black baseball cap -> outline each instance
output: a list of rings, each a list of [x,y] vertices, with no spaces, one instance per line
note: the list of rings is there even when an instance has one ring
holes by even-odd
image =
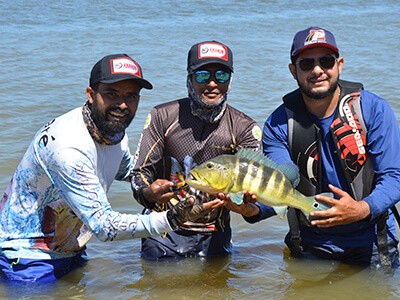
[[[215,63],[223,65],[229,68],[230,71],[233,72],[233,55],[231,50],[225,45],[219,42],[215,41],[207,41],[199,43],[192,46],[188,54],[188,64],[187,69],[189,73],[191,73],[202,66],[209,64]]]
[[[96,63],[92,69],[89,82],[90,86],[100,82],[103,83],[114,83],[125,80],[134,80],[138,82],[142,87],[148,89],[152,89],[153,87],[151,83],[143,78],[142,70],[139,64],[129,56],[125,54],[113,54],[104,57]]]

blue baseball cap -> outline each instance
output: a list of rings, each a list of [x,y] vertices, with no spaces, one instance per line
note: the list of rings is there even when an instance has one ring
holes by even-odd
[[[300,53],[305,50],[316,47],[323,47],[328,48],[334,51],[339,56],[339,51],[333,34],[329,31],[325,29],[319,27],[315,27],[310,27],[301,31],[297,32],[294,37],[292,45],[290,54],[292,58]]]

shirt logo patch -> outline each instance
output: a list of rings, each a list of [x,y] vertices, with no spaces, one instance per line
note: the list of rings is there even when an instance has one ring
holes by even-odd
[[[259,126],[254,126],[252,130],[253,137],[258,141],[261,141],[262,134],[261,130]]]
[[[144,129],[148,128],[149,125],[151,121],[151,114],[148,114],[148,115],[145,122],[144,127]]]
[[[216,43],[205,43],[199,45],[198,54],[199,55],[198,59],[209,58],[218,58],[223,60],[228,61],[228,51],[226,47],[220,44]]]
[[[132,60],[125,58],[115,58],[117,59],[113,59],[110,61],[111,67],[110,65],[111,73],[114,74],[131,74],[138,77],[142,77],[141,75],[139,66]]]
[[[310,34],[307,37],[304,43],[304,45],[307,45],[315,43],[326,43],[325,32],[324,30],[310,30]]]

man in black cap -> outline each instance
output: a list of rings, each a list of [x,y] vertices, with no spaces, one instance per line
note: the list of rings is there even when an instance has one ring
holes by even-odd
[[[147,119],[136,155],[136,160],[132,180],[132,187],[135,197],[145,208],[145,214],[155,210],[160,212],[172,207],[190,195],[196,195],[196,203],[206,203],[217,196],[225,200],[225,195],[210,195],[196,191],[171,190],[171,181],[179,186],[181,179],[177,174],[185,174],[194,166],[221,154],[235,154],[241,147],[259,149],[261,131],[256,122],[246,115],[227,104],[227,96],[231,85],[233,69],[233,59],[231,50],[224,44],[214,41],[205,41],[192,46],[188,54],[187,79],[188,97],[162,104],[153,108]],[[142,257],[152,260],[227,254],[231,252],[231,232],[229,211],[225,206],[215,210],[210,214],[193,222],[179,223],[180,230],[159,237],[142,239]],[[243,204],[239,207],[228,201],[229,208],[248,217],[260,214],[260,208],[252,203]],[[247,194],[246,200],[253,195]],[[271,208],[270,213],[274,213]]]
[[[395,222],[392,210],[396,212],[394,205],[400,200],[400,151],[399,126],[393,111],[385,100],[363,89],[363,84],[339,79],[344,66],[344,59],[339,56],[339,51],[333,34],[328,30],[318,27],[311,27],[295,33],[291,49],[289,69],[299,88],[283,97],[283,104],[272,113],[265,123],[263,133],[263,152],[278,163],[294,162],[300,169],[300,182],[296,189],[309,196],[327,192],[333,193],[332,197],[325,195],[317,195],[316,199],[330,205],[330,210],[311,212],[312,219],[310,223],[302,213],[293,209],[289,209],[288,216],[290,231],[285,240],[293,255],[298,256],[316,256],[352,264],[392,267],[397,267],[399,263]]]
[[[84,262],[84,250],[89,239],[94,235],[102,241],[109,241],[156,235],[176,229],[176,224],[196,219],[223,203],[218,200],[202,205],[193,205],[193,199],[183,202],[166,212],[143,215],[124,214],[112,210],[106,194],[114,179],[129,182],[133,160],[128,147],[128,139],[125,130],[135,115],[142,88],[152,89],[151,83],[144,79],[141,68],[137,62],[125,54],[116,54],[103,57],[93,68],[90,77],[90,86],[86,88],[87,101],[84,105],[52,120],[39,130],[20,163],[0,203],[0,275],[7,280],[34,282],[48,282],[60,277]]]

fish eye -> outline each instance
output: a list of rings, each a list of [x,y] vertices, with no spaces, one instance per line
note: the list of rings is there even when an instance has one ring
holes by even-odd
[[[209,169],[213,168],[213,164],[211,163],[207,163],[206,167]]]
[[[317,202],[316,201],[313,205],[314,208],[318,208],[319,207],[319,203]]]

